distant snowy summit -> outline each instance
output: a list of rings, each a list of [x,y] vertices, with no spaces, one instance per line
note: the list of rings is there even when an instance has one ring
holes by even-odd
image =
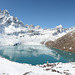
[[[21,20],[20,21],[17,17],[11,16],[7,10],[3,10],[2,12],[0,9],[0,46],[11,45],[22,45],[20,44],[27,45],[40,45],[43,41],[44,43],[50,40],[53,41],[64,35],[70,31],[75,30],[74,26],[73,28],[68,28],[66,29],[61,26],[63,25],[60,25],[52,29],[45,29],[41,28],[38,24],[38,26],[34,26],[33,24],[29,25],[28,24],[24,25]]]

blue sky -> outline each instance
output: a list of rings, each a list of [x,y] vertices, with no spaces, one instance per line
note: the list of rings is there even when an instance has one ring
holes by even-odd
[[[14,16],[15,16],[19,18],[24,24],[29,24],[30,26],[30,24],[39,25],[44,28],[53,28],[60,24],[62,24],[64,28],[74,27],[75,25],[75,0],[0,0],[0,9],[2,10],[7,9],[13,17]]]

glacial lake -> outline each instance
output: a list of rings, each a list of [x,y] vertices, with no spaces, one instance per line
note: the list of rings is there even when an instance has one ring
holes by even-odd
[[[38,64],[42,64],[47,63],[47,61],[50,63],[61,62],[65,63],[66,62],[74,62],[75,60],[75,53],[67,52],[60,50],[52,48],[49,47],[49,48],[45,46],[37,45],[20,45],[18,46],[0,46],[0,56],[1,56],[12,61],[18,62],[21,63],[26,63],[34,65]]]

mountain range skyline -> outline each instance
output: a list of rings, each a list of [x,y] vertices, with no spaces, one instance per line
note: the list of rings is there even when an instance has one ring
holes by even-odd
[[[30,24],[28,25],[33,24],[36,26],[39,25],[43,28],[53,28],[60,24],[62,24],[63,27],[66,28],[74,27],[75,25],[75,20],[74,22],[75,18],[75,9],[74,11],[75,6],[75,2],[74,0],[70,1],[72,0],[35,0],[37,1],[33,0],[18,0],[20,1],[16,0],[17,1],[13,0],[14,1],[10,0],[0,0],[0,9],[3,10],[7,9],[9,11],[11,15],[16,16],[25,24]]]

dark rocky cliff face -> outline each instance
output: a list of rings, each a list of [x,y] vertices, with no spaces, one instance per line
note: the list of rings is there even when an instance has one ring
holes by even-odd
[[[72,31],[68,33],[60,38],[59,38],[55,41],[54,42],[50,41],[46,42],[45,45],[48,46],[62,50],[69,51],[70,52],[74,52],[75,54],[75,31]]]

